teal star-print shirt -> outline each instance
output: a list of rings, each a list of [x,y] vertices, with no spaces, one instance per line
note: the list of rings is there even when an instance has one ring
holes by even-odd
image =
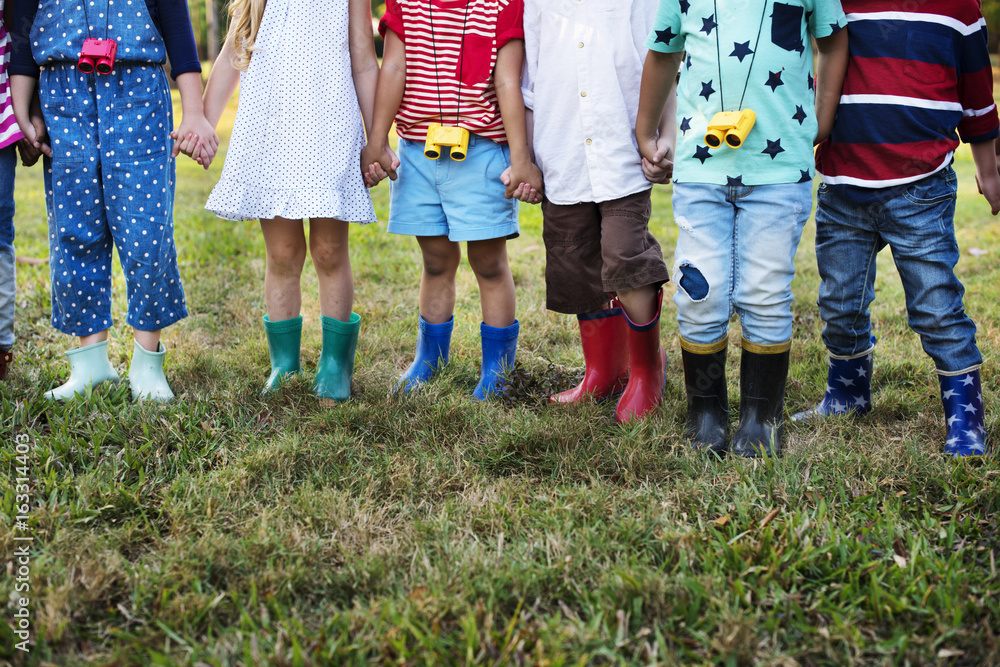
[[[847,25],[839,0],[799,0],[754,2],[742,0],[661,0],[647,47],[660,53],[686,51],[680,70],[677,117],[678,129],[674,173],[674,181],[728,185],[761,185],[810,181],[814,173],[813,143],[817,130],[814,101],[813,56],[810,37],[827,38]],[[711,150],[703,140],[710,120],[718,111],[732,111],[750,108],[756,113],[756,124],[739,150],[724,145]]]

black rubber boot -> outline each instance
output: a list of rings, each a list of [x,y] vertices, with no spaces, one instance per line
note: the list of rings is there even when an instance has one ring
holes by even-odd
[[[687,402],[687,412],[685,434],[693,447],[724,457],[727,450],[728,422],[728,395],[726,379],[726,363],[728,338],[709,345],[692,344],[682,339],[681,343]]]
[[[740,383],[741,390],[740,405],[740,423],[733,439],[731,450],[733,454],[750,458],[781,455],[783,424],[784,419],[783,408],[784,394],[789,365],[790,342],[772,345],[763,345],[752,343],[744,338],[742,345]]]

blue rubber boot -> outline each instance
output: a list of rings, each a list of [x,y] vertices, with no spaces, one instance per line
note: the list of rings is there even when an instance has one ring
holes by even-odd
[[[314,392],[317,398],[344,401],[350,398],[355,356],[360,326],[360,315],[352,311],[349,322],[345,322],[325,316],[321,317],[323,333],[323,347],[317,367],[317,372],[314,387]]]
[[[792,421],[797,421],[846,414],[852,411],[858,414],[865,414],[871,410],[871,377],[875,339],[873,335],[872,345],[868,350],[858,355],[847,357],[830,355],[827,385],[824,396],[818,404],[809,410],[797,413],[791,417]]]
[[[406,393],[417,388],[420,384],[429,380],[437,370],[447,364],[449,359],[450,345],[454,323],[454,317],[441,324],[429,324],[421,315],[418,322],[419,326],[415,358],[411,364],[401,377],[396,388],[397,392]]]
[[[128,377],[133,401],[149,400],[164,403],[173,399],[174,395],[164,375],[163,368],[166,352],[165,347],[159,342],[157,352],[148,351],[135,341]]]
[[[285,375],[301,373],[300,360],[300,355],[302,324],[303,320],[301,315],[297,317],[272,323],[266,314],[263,321],[267,337],[271,366],[271,373],[262,391],[266,394],[279,389]]]
[[[947,423],[947,437],[943,452],[956,458],[982,456],[988,454],[988,446],[985,426],[984,403],[981,388],[980,367],[976,366],[959,372],[946,374],[938,371],[943,406]]]
[[[44,398],[52,400],[67,400],[79,395],[84,395],[90,389],[104,382],[118,383],[120,378],[108,359],[108,340],[87,346],[73,349],[65,352],[70,364],[71,371],[70,377],[66,383],[45,393]]]
[[[512,325],[502,328],[496,328],[481,324],[482,353],[481,378],[473,394],[475,400],[482,401],[494,396],[502,394],[504,375],[513,368],[515,360],[519,327],[519,323],[516,319]]]

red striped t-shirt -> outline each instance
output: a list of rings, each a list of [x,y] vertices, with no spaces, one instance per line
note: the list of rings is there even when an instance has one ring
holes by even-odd
[[[379,31],[384,36],[387,30],[393,30],[404,43],[406,56],[406,75],[404,95],[396,118],[397,133],[407,140],[423,142],[431,122],[458,126],[502,144],[507,142],[494,87],[493,74],[498,50],[512,39],[523,39],[523,0],[388,0]]]

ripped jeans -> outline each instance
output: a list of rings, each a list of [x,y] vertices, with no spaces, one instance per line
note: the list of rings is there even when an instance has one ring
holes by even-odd
[[[677,289],[674,300],[678,310],[679,333],[684,340],[698,344],[712,344],[727,336],[731,317],[735,313],[740,316],[744,339],[759,344],[775,344],[788,341],[792,335],[791,286],[795,271],[794,259],[804,226],[812,210],[812,182],[754,186],[730,186],[694,183],[674,183],[673,212],[679,229],[673,279]]]

